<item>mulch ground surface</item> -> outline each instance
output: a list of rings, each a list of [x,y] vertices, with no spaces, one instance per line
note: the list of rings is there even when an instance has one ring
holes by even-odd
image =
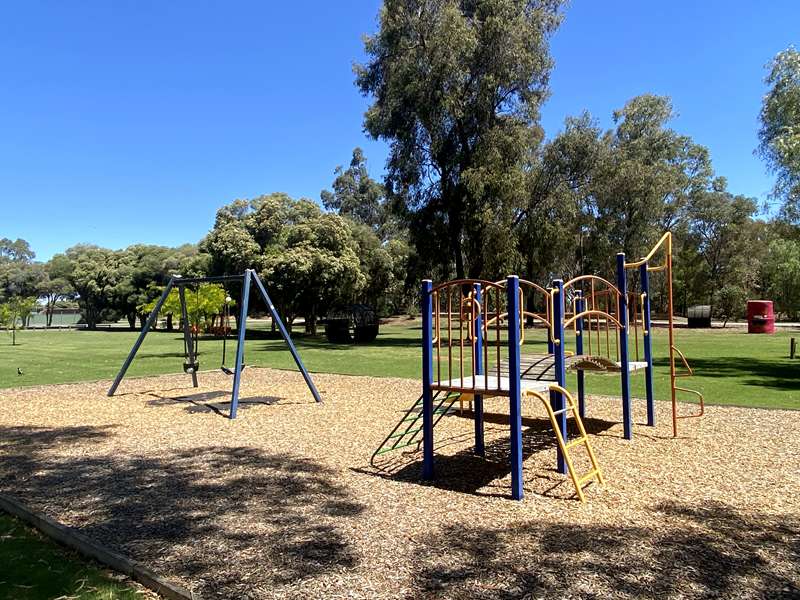
[[[369,456],[419,393],[419,381],[328,375],[314,376],[326,403],[315,404],[298,373],[248,367],[244,374],[239,419],[225,419],[231,379],[219,372],[200,374],[201,388],[193,389],[184,375],[125,380],[116,398],[105,397],[108,382],[0,390],[0,490],[146,565],[207,598],[799,598],[800,587],[800,413],[710,406],[704,418],[682,420],[680,440],[671,438],[669,404],[659,403],[657,428],[644,427],[644,402],[637,402],[635,440],[622,440],[619,400],[591,398],[586,424],[608,483],[587,487],[587,504],[576,501],[571,483],[554,470],[555,442],[542,406],[524,405],[525,500],[509,500],[507,401],[487,400],[485,459],[472,453],[473,427],[469,414],[446,416],[436,428],[437,478],[432,484],[420,481],[420,453],[391,453],[372,466]]]

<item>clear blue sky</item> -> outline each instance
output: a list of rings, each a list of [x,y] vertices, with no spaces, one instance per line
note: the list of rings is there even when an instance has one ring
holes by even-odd
[[[330,184],[334,167],[347,161],[354,145],[364,147],[375,175],[381,173],[387,150],[382,143],[367,140],[360,127],[367,102],[354,87],[351,64],[363,58],[361,35],[375,30],[379,0],[264,2],[115,1],[49,2],[30,0],[2,5],[0,12],[0,204],[4,207],[0,237],[26,238],[42,260],[80,241],[116,248],[140,242],[174,245],[199,240],[211,227],[216,208],[232,200],[277,191],[318,199],[320,189]],[[765,62],[791,43],[800,45],[800,2],[621,2],[574,0],[552,45],[556,66],[552,78],[552,95],[543,111],[543,124],[550,137],[559,129],[565,116],[587,109],[609,127],[611,111],[644,91],[670,95],[680,115],[673,126],[710,148],[717,173],[728,177],[732,191],[764,198],[772,183],[754,152]]]

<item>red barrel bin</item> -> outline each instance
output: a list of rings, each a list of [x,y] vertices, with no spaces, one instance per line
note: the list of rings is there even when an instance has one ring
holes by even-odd
[[[748,333],[766,333],[770,334],[775,332],[775,319],[772,301],[762,300],[748,300],[747,306]]]

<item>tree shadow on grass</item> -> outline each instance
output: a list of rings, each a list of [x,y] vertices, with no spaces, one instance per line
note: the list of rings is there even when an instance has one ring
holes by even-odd
[[[703,378],[733,378],[745,385],[778,390],[800,390],[800,361],[791,362],[783,357],[768,359],[735,356],[737,357],[708,357],[704,358],[690,357],[689,362],[696,374],[701,374]],[[669,369],[669,360],[665,358],[660,358],[655,361],[657,367]]]
[[[682,597],[699,598],[798,598],[797,575],[800,570],[800,520],[763,514],[749,514],[720,503],[699,506],[677,503],[661,503],[652,509],[658,516],[660,527],[623,523],[615,525],[558,524],[538,521],[517,523],[506,529],[461,523],[443,526],[432,535],[421,538],[413,552],[416,559],[415,595],[454,598],[641,598],[656,599]]]
[[[305,349],[311,349],[345,351],[365,351],[371,349],[378,350],[382,348],[421,348],[421,340],[414,338],[380,334],[374,341],[367,343],[356,343],[346,344],[329,342],[323,334],[314,336],[308,335],[292,338],[300,353]],[[287,350],[286,345],[282,342],[282,338],[277,338],[276,343],[260,344],[256,349],[274,352]]]
[[[490,426],[495,426],[502,436],[485,444],[485,456],[475,454],[472,433],[443,437],[434,434],[435,446],[435,478],[431,481],[421,480],[422,462],[420,451],[398,457],[389,455],[373,469],[365,468],[352,469],[358,472],[389,479],[439,488],[477,496],[510,497],[510,488],[496,484],[498,480],[506,478],[511,472],[509,459],[510,445],[508,434],[509,415],[485,413],[484,418],[487,433]],[[551,453],[553,466],[549,469],[550,475],[555,471],[557,442],[549,420],[524,417],[522,421],[523,460],[541,452]],[[589,419],[585,424],[588,433],[598,435],[616,424],[598,419]],[[449,445],[466,443],[470,446],[450,455],[438,453]],[[553,486],[543,492],[546,496],[567,480],[559,478]],[[570,436],[577,435],[570,422]],[[472,413],[465,411],[464,417],[472,419]],[[458,418],[455,414],[448,418]]]
[[[151,448],[149,456],[124,455],[108,443],[113,433],[108,429],[90,427],[46,429],[19,427],[0,429],[0,489],[59,520],[75,525],[85,534],[169,577],[180,577],[192,582],[195,590],[208,597],[242,597],[253,585],[267,589],[357,566],[359,558],[342,531],[364,508],[336,479],[338,473],[311,460],[244,447],[206,447],[161,451]],[[87,444],[108,444],[108,450],[96,448],[87,453]]]

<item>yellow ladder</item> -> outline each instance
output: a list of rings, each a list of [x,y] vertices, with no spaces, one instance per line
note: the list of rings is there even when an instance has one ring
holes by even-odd
[[[546,409],[556,436],[557,442],[566,463],[570,477],[575,487],[578,496],[581,502],[585,502],[585,497],[583,493],[583,487],[594,479],[600,485],[604,484],[604,479],[573,397],[566,389],[556,384],[550,384],[549,390],[562,394],[565,400],[566,408],[554,412],[548,398],[538,392],[531,390],[524,391],[526,396],[535,397],[541,400]],[[579,445],[584,445],[591,464],[591,471],[579,476],[576,471],[568,450]],[[571,411],[579,432],[579,436],[566,442],[557,421],[557,416]]]

